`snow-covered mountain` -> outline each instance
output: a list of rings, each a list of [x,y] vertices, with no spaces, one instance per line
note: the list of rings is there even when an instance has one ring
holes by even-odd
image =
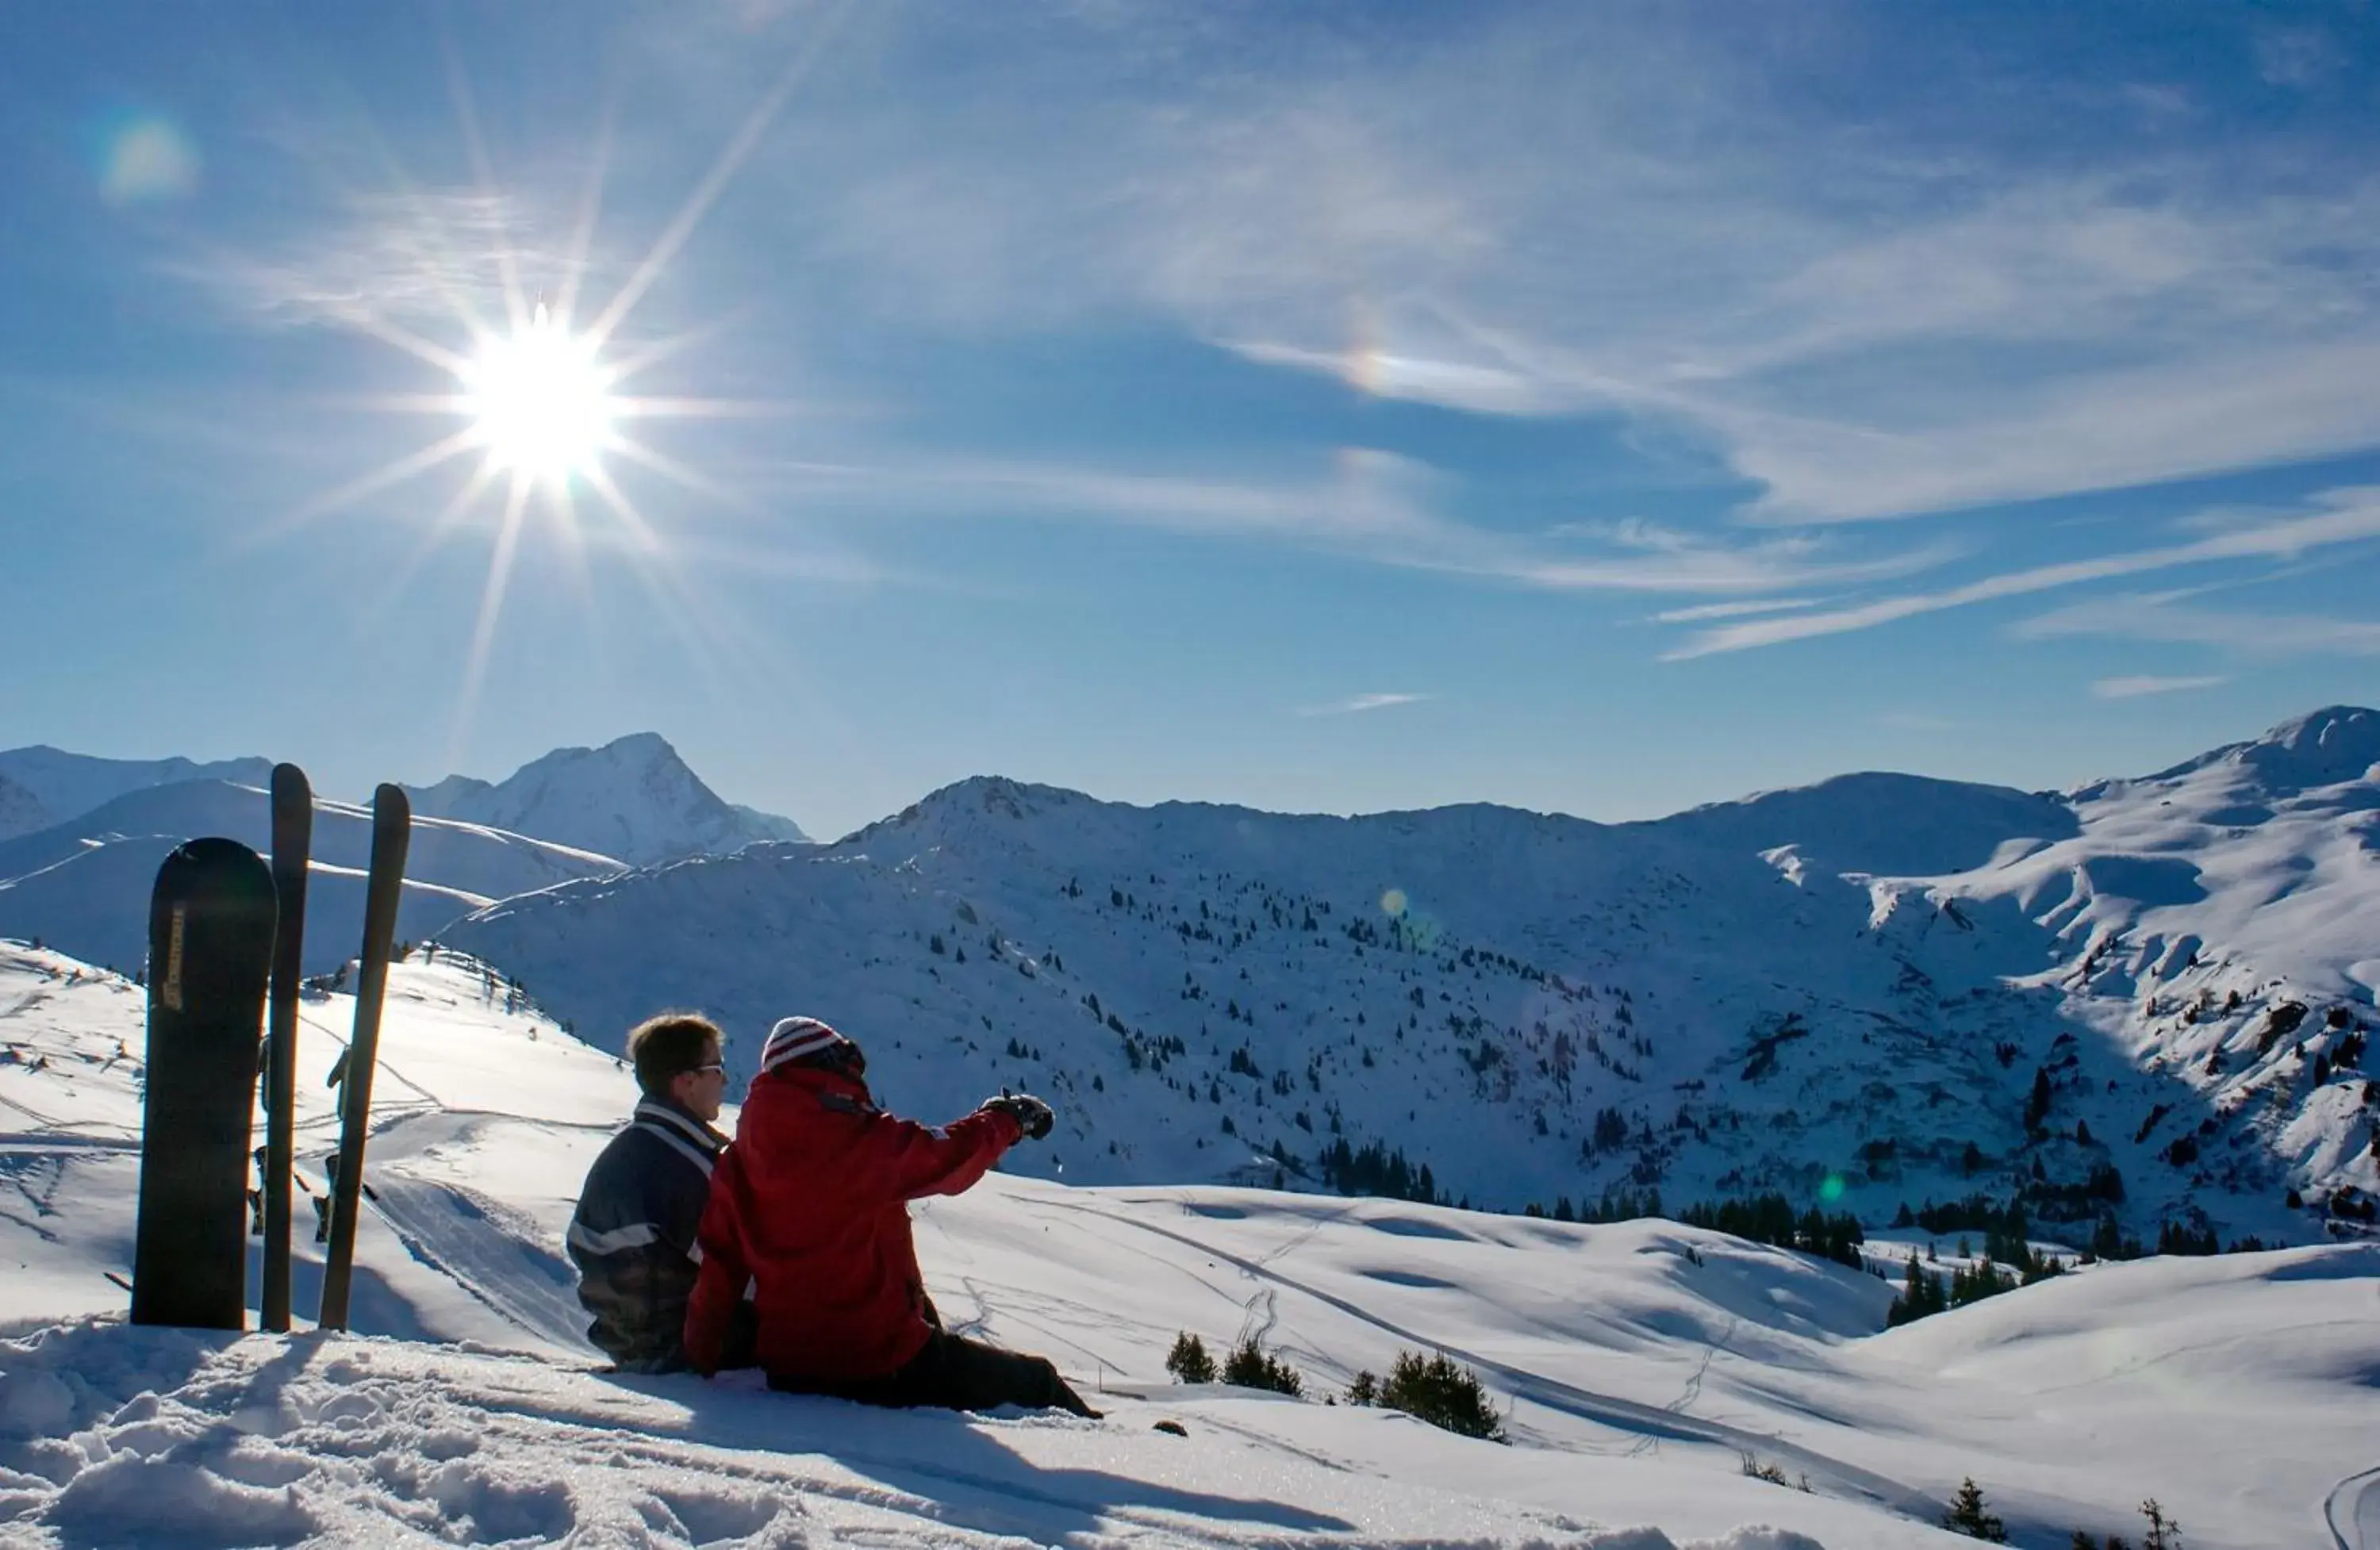
[[[560,748],[530,763],[499,784],[456,774],[428,787],[408,788],[418,812],[541,837],[643,865],[695,854],[729,853],[756,841],[802,841],[807,838],[792,821],[724,803],[686,765],[674,747],[656,733],[624,736],[599,748]]]
[[[1025,1543],[1338,1550],[1427,1544],[1639,1550],[1900,1550],[1965,1544],[1933,1526],[1963,1477],[1981,1483],[2016,1544],[2063,1547],[2076,1530],[2140,1542],[2143,1497],[2180,1520],[2192,1550],[2380,1543],[2380,1485],[2372,1471],[2380,1245],[2099,1265],[1891,1331],[1879,1330],[1888,1288],[1858,1271],[1658,1219],[1588,1228],[1392,1202],[1210,1187],[1085,1189],[996,1173],[965,1195],[917,1204],[916,1237],[930,1293],[955,1327],[1052,1357],[1107,1419],[896,1413],[762,1390],[753,1375],[622,1377],[593,1371],[562,1239],[579,1180],[634,1098],[620,1064],[496,994],[482,966],[444,951],[395,966],[388,989],[350,1337],[304,1327],[319,1294],[319,1248],[297,1233],[293,1337],[126,1328],[118,1277],[130,1268],[143,1071],[140,991],[55,953],[0,949],[0,1541],[34,1546],[560,1543],[632,1546]],[[1324,1402],[1402,1352],[1431,1350],[1475,1369],[1504,1419],[1512,1446],[1461,1438],[1388,1411]],[[341,1053],[355,1007],[336,994],[303,1005],[297,1080],[299,1183],[313,1197],[337,1127],[322,1076]],[[1304,1399],[1169,1381],[1163,1356],[1179,1330],[1220,1345],[1253,1334],[1305,1375]],[[1905,1236],[1868,1246],[1891,1269],[1912,1246]]]
[[[0,751],[0,841],[72,820],[116,798],[145,788],[194,781],[230,781],[261,786],[269,783],[271,764],[263,758],[241,758],[201,764],[179,757],[150,761],[111,759],[74,754],[43,745]]]
[[[95,963],[134,971],[146,955],[149,891],[159,864],[182,840],[200,835],[225,835],[270,854],[269,795],[256,786],[195,780],[136,790],[62,825],[0,842],[0,936],[40,941]],[[416,818],[397,930],[402,938],[425,936],[456,916],[499,899],[567,880],[623,871],[625,864],[613,858],[482,826],[434,818]],[[305,962],[309,972],[328,972],[358,951],[371,822],[369,808],[317,798],[310,847]]]
[[[795,1010],[827,1017],[861,1039],[895,1095],[924,1108],[958,1109],[998,1082],[1048,1092],[1062,1111],[1059,1142],[1019,1165],[1090,1182],[1344,1180],[1339,1155],[1378,1146],[1447,1196],[1514,1209],[1658,1187],[1670,1204],[1769,1191],[1859,1213],[1871,1226],[1973,1193],[2023,1205],[2039,1229],[2086,1241],[2103,1217],[2151,1239],[2164,1221],[2288,1242],[2359,1230],[2380,1180],[2374,1088],[2361,1070],[2380,975],[2380,883],[2372,829],[2380,787],[2359,754],[2374,713],[2338,708],[2157,776],[2052,795],[1876,774],[1621,827],[1483,806],[1334,819],[1178,804],[1141,809],[997,779],[969,780],[830,847],[773,847],[555,889],[480,911],[440,938],[522,975],[552,1011],[602,1039],[662,1005],[699,1005],[725,1017],[736,1058],[749,1061],[770,1020]]]
[[[647,733],[622,737],[601,748],[558,748],[497,782],[453,774],[431,786],[407,788],[419,816],[448,818],[540,839],[640,865],[709,853],[724,854],[754,841],[806,842],[808,837],[793,820],[721,800],[659,734]],[[107,804],[139,791],[196,781],[269,787],[272,764],[260,757],[200,764],[180,757],[146,761],[104,759],[33,745],[0,753],[0,842],[74,822]]]

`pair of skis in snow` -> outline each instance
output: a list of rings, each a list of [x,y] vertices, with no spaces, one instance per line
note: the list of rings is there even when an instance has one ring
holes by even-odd
[[[272,772],[272,863],[231,839],[201,838],[178,846],[161,866],[152,893],[150,929],[147,1077],[131,1310],[132,1322],[237,1330],[245,1327],[249,1149],[259,1066],[259,1030],[271,1005],[261,1048],[267,1136],[262,1170],[263,1260],[260,1306],[265,1330],[286,1332],[291,1315],[290,1193],[294,1172],[295,1054],[313,797],[303,771],[285,763]],[[383,783],[376,793],[354,1034],[341,1066],[341,1127],[318,1325],[345,1329],[380,1019],[410,833],[409,803],[402,788]]]

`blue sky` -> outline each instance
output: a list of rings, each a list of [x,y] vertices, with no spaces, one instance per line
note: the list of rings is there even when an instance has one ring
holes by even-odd
[[[1841,6],[746,4],[29,7],[0,60],[0,651],[12,665],[0,737],[114,755],[297,757],[326,790],[506,769],[552,746],[660,730],[720,792],[839,833],[964,775],[995,771],[1139,802],[1179,796],[1340,812],[1481,799],[1621,819],[1870,767],[2046,786],[2150,769],[2326,702],[2372,702],[2380,631],[2380,12],[2369,6]],[[513,498],[457,383],[541,299],[613,369],[613,446]]]

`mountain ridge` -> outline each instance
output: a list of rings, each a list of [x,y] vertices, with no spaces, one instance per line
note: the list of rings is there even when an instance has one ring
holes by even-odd
[[[88,962],[136,970],[146,954],[149,883],[166,854],[192,834],[224,834],[267,854],[271,845],[270,798],[262,788],[217,781],[192,781],[130,791],[67,823],[0,842],[0,935],[43,941]],[[400,937],[425,935],[456,915],[498,899],[582,877],[620,873],[627,864],[610,857],[462,821],[416,816],[398,921]],[[371,817],[366,807],[320,797],[314,801],[305,943],[306,972],[330,972],[356,952],[360,937]]]
[[[39,806],[21,820],[31,824],[27,828],[9,828],[4,804],[0,804],[0,841],[71,820],[115,798],[141,789],[189,781],[216,780],[256,785],[269,784],[271,762],[257,757],[200,763],[178,756],[156,760],[116,759],[76,754],[46,745],[35,745],[0,752],[0,779],[31,795]]]
[[[1900,776],[1856,777],[1618,826],[1482,805],[1341,818],[1178,802],[1140,808],[995,776],[959,781],[828,847],[773,847],[507,900],[455,924],[441,938],[518,974],[580,1028],[615,1031],[659,1005],[703,1006],[724,1018],[736,1060],[776,1015],[808,1011],[842,1023],[929,1107],[971,1103],[985,1069],[1064,1099],[1066,1177],[1096,1182],[1328,1181],[1338,1144],[1402,1150],[1453,1193],[1514,1208],[1660,1187],[1671,1201],[1775,1190],[1884,1221],[1907,1208],[1984,1192],[2089,1237],[2102,1216],[2150,1237],[2167,1221],[2286,1241],[2351,1230],[2379,1184],[2360,1060],[2380,974],[2380,879],[2368,831],[2380,790],[2368,782],[2245,813],[2241,783],[2263,767],[2218,758],[2188,775],[2054,794]]]
[[[642,865],[759,842],[808,842],[794,820],[721,800],[658,733],[629,733],[597,748],[558,747],[496,782],[455,773],[430,784],[405,788],[422,816],[456,818]],[[110,802],[138,791],[192,781],[217,781],[252,787],[269,786],[272,762],[258,757],[201,763],[176,757],[157,760],[112,760],[38,745],[0,752],[0,842],[73,823]]]

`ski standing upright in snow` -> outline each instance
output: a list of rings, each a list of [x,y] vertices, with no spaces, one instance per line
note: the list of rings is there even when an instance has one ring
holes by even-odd
[[[152,892],[150,926],[144,1112],[130,1316],[133,1323],[238,1330],[246,1326],[247,1182],[260,1035],[277,914],[273,879],[263,859],[229,838],[200,838],[177,846],[160,866]]]
[[[341,1096],[342,1134],[332,1182],[333,1197],[319,1322],[322,1328],[346,1329],[370,1099],[384,987],[390,962],[409,838],[409,800],[401,787],[383,782],[376,791],[363,938],[353,1034],[342,1064]]]
[[[295,1069],[312,802],[309,780],[298,767],[285,762],[273,768],[271,792],[272,873],[280,909],[273,953],[263,1097],[268,1133],[261,1181],[263,1213],[261,1327],[268,1332],[287,1332],[291,1314],[290,1213],[294,1157]]]

